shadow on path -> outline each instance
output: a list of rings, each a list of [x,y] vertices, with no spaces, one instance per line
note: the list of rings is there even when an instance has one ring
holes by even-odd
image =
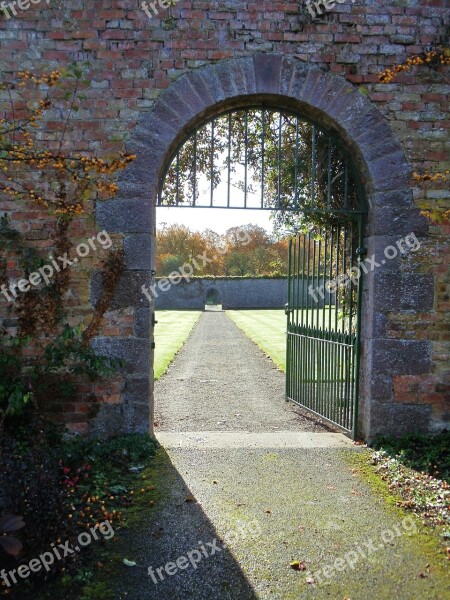
[[[122,564],[114,575],[116,581],[117,599],[138,600],[178,600],[193,599],[197,600],[217,598],[224,600],[253,600],[257,597],[238,563],[226,545],[241,540],[250,539],[255,536],[254,524],[247,520],[240,520],[219,532],[209,519],[162,447],[158,452],[147,483],[155,483],[163,495],[155,511],[149,511],[147,516],[142,515],[139,527],[122,532],[117,542],[116,553],[138,563],[136,567],[127,567]]]

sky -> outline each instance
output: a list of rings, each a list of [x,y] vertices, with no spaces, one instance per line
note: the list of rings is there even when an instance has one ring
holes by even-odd
[[[173,207],[156,207],[157,219],[157,227],[160,228],[162,223],[169,225],[176,224],[182,224],[194,231],[202,231],[207,228],[211,229],[220,234],[225,233],[230,227],[242,225],[251,223],[259,225],[272,233],[273,225],[269,218],[271,211],[265,210],[206,208],[201,208],[185,207],[181,208]]]

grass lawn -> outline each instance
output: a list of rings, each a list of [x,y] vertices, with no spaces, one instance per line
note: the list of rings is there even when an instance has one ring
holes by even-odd
[[[286,367],[286,334],[287,318],[283,309],[277,309],[273,310],[227,310],[226,313],[244,333],[264,351],[274,362],[279,368],[285,371]],[[323,317],[322,310],[319,313],[319,326],[322,326]],[[332,312],[333,330],[334,320],[334,309]],[[317,315],[316,311],[309,311],[314,313],[314,320]]]
[[[164,374],[176,355],[183,345],[200,316],[201,311],[178,311],[164,310],[156,312],[156,318],[158,322],[155,329],[155,364],[154,368],[155,374],[155,379],[159,379]]]
[[[283,309],[279,310],[232,310],[226,311],[227,316],[233,320],[237,326],[271,358],[278,367],[284,371],[286,367],[286,316]]]

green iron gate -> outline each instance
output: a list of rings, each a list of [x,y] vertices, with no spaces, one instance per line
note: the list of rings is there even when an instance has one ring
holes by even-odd
[[[359,378],[360,342],[361,280],[364,268],[359,259],[362,249],[362,214],[342,220],[337,220],[322,231],[300,235],[290,240],[289,254],[288,301],[286,306],[287,328],[286,399],[294,402],[332,423],[348,433],[356,435]]]

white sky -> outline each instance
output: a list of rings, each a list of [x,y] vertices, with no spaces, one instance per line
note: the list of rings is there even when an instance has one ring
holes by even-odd
[[[164,207],[156,207],[157,227],[160,228],[161,223],[174,224],[182,224],[194,231],[201,231],[208,228],[213,230],[220,234],[224,233],[231,227],[252,223],[260,226],[271,232],[273,227],[273,222],[269,220],[271,212],[267,210],[259,210],[207,208],[201,208],[185,207],[181,208],[173,207],[168,208]]]
[[[185,225],[193,231],[202,231],[208,228],[220,234],[225,233],[229,228],[240,225],[253,224],[261,226],[271,234],[273,230],[273,222],[269,218],[272,211],[260,209],[262,192],[260,182],[255,178],[252,168],[248,165],[247,172],[247,180],[248,190],[246,200],[248,209],[216,208],[200,208],[200,206],[210,206],[211,188],[206,176],[202,173],[198,173],[196,182],[198,194],[196,201],[197,207],[185,207],[181,208],[173,207],[156,207],[157,227],[164,223],[168,225],[179,224]],[[245,180],[245,167],[238,163],[234,163],[230,175],[230,205],[236,207],[245,207],[245,194],[241,188]],[[216,167],[221,171],[221,180],[214,190],[214,203],[215,207],[227,205],[228,191],[228,174],[226,164],[227,151],[224,151],[217,160]],[[187,181],[185,187],[188,198],[189,197]]]

